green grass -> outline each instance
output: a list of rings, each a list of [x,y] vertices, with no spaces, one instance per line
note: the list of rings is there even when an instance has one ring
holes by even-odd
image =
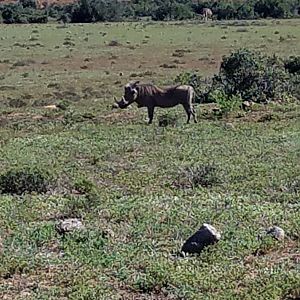
[[[205,76],[213,74],[217,69],[221,56],[240,46],[256,49],[265,43],[264,51],[281,55],[299,54],[299,20],[247,22],[248,26],[238,26],[231,22],[209,25],[189,23],[121,24],[99,24],[73,25],[63,28],[52,25],[30,26],[2,26],[0,77],[0,175],[12,169],[24,170],[28,167],[49,173],[53,179],[46,194],[0,195],[0,294],[2,299],[284,299],[300,295],[299,255],[300,217],[299,209],[300,181],[300,106],[294,103],[258,106],[248,113],[237,112],[222,119],[213,118],[211,105],[196,106],[199,123],[187,125],[182,107],[171,109],[168,113],[176,119],[176,126],[158,127],[159,117],[167,112],[157,109],[153,126],[145,125],[146,111],[134,107],[125,111],[111,111],[112,95],[121,96],[123,85],[132,78],[130,74],[139,74],[135,78],[160,84],[170,83],[178,72],[196,68]],[[203,224],[210,223],[222,233],[222,240],[196,257],[183,258],[178,255],[184,241]],[[179,184],[186,179],[186,168],[206,170],[209,165],[215,166],[212,185],[190,187]],[[57,233],[55,227],[58,221],[67,217],[76,217],[81,219],[87,229],[62,236]],[[287,238],[283,243],[262,238],[264,230],[274,225],[284,228]],[[162,63],[172,64],[175,58],[186,61],[175,69],[159,68]],[[76,42],[73,52],[63,45],[67,36]],[[174,49],[189,49],[182,58],[173,57]],[[25,44],[39,42],[45,46],[14,47],[14,43]],[[11,99],[25,101],[25,106],[16,107],[9,104]],[[43,106],[63,103],[62,109],[52,110]],[[116,40],[124,46],[106,46],[111,40]],[[38,41],[29,41],[30,35],[39,36]],[[277,31],[286,38],[280,43]],[[150,36],[148,44],[142,43],[146,35]],[[125,47],[134,44],[136,49]],[[249,32],[239,32],[240,27]],[[99,32],[107,32],[104,38]]]

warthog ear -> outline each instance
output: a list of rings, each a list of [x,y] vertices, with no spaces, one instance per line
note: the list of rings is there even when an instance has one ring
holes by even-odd
[[[137,81],[133,83],[132,86],[134,87],[141,82],[139,81]]]

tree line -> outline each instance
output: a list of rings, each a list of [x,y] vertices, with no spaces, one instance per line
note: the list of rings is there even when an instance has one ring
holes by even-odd
[[[210,1],[196,0],[134,0],[130,1],[104,0],[80,0],[71,4],[62,6],[58,5],[52,5],[43,10],[37,9],[35,0],[21,0],[17,2],[19,3],[2,5],[0,7],[0,22],[7,23],[45,23],[52,19],[65,22],[82,23],[114,21],[138,20],[144,17],[147,17],[155,21],[180,20],[191,19],[202,13],[203,8],[209,8],[213,11],[214,18],[219,20],[242,19],[271,18],[286,18],[299,16],[300,12],[300,0],[238,0],[234,1],[226,0]]]

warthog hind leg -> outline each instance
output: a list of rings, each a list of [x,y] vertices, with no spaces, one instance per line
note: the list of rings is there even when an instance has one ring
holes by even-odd
[[[148,116],[149,120],[148,123],[149,125],[152,124],[153,119],[154,115],[154,107],[148,107]]]
[[[187,124],[189,124],[191,115],[193,115],[194,119],[195,118],[194,114],[193,109],[189,104],[183,104],[183,106],[186,112],[187,116]]]
[[[197,123],[197,119],[195,109],[192,107],[191,109],[193,110],[191,111],[194,121],[194,123]]]

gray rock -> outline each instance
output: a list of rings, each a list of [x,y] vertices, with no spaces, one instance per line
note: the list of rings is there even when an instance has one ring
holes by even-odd
[[[185,253],[191,254],[196,253],[200,253],[206,246],[214,244],[220,240],[221,236],[219,232],[212,226],[204,223],[197,232],[190,237],[184,244],[182,247],[181,251]]]
[[[277,226],[276,226],[269,228],[267,231],[267,235],[271,235],[273,237],[277,240],[281,241],[284,240],[285,234],[284,230],[281,228]]]
[[[243,101],[241,105],[241,108],[244,110],[249,110],[251,108],[252,104],[252,102],[248,101]]]
[[[76,230],[80,230],[84,229],[84,226],[80,220],[75,218],[71,218],[73,219],[68,219],[62,220],[58,223],[56,228],[59,233],[62,234],[69,232],[75,231]]]

